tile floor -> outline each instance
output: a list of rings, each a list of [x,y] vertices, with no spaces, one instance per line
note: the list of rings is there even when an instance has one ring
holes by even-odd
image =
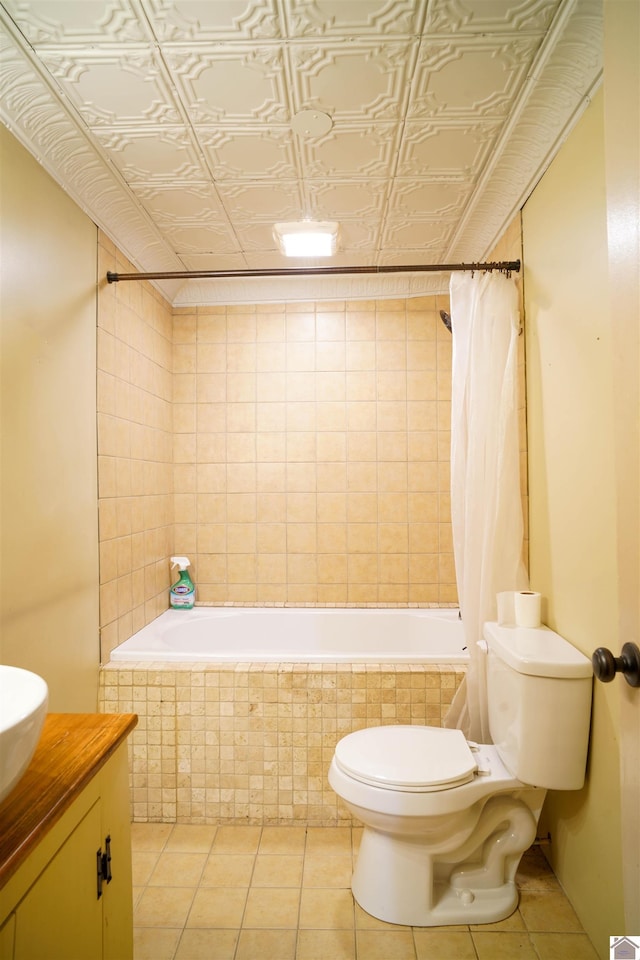
[[[597,960],[597,955],[539,849],[533,849],[524,856],[518,877],[521,894],[519,909],[509,918],[496,924],[431,928],[395,926],[370,917],[353,900],[349,886],[353,860],[361,832],[360,828],[340,827],[132,824],[134,890],[135,960],[326,960],[525,960]]]

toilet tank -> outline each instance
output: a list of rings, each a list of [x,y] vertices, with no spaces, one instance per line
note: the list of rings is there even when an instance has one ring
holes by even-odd
[[[564,790],[580,789],[584,782],[589,734],[593,671],[591,661],[562,637],[547,627],[525,628],[488,622],[484,626],[484,637],[487,644],[487,684],[489,723],[492,738],[505,765],[514,776],[525,783],[542,788]]]

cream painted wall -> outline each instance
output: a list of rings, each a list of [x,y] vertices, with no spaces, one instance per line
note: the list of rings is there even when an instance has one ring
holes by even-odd
[[[609,645],[617,608],[616,485],[613,438],[614,430],[611,327],[608,294],[603,98],[599,92],[523,209],[523,222],[528,408],[531,585],[547,598],[546,622],[589,656],[598,645]],[[587,784],[582,791],[549,794],[542,823],[551,833],[550,857],[554,869],[601,958],[609,957],[609,936],[624,932],[619,775],[619,684],[595,684]]]
[[[96,450],[96,227],[4,127],[0,126],[1,201],[0,336],[1,537],[0,542],[0,661],[31,669],[44,677],[50,688],[51,711],[94,711],[97,707],[98,641],[98,564]]]

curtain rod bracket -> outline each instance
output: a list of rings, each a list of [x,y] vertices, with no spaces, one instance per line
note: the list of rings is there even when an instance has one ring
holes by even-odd
[[[445,264],[332,267],[316,267],[205,271],[192,271],[121,273],[108,271],[105,277],[109,283],[132,280],[201,279],[226,279],[256,277],[276,277],[363,274],[443,272],[472,271],[499,271],[509,276],[520,271],[521,260],[467,264],[463,263]]]

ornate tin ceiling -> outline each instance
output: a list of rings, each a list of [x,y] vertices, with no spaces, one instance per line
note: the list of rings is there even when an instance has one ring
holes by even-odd
[[[1,5],[0,118],[138,267],[146,271],[291,267],[278,251],[271,232],[274,222],[309,218],[341,222],[340,250],[331,265],[380,265],[482,260],[534,185],[599,81],[601,68],[601,0],[5,0]],[[164,283],[163,291],[177,304],[247,298],[246,281]],[[430,274],[420,277],[421,290],[443,289],[448,278]],[[323,295],[320,281],[305,285],[307,295]]]

